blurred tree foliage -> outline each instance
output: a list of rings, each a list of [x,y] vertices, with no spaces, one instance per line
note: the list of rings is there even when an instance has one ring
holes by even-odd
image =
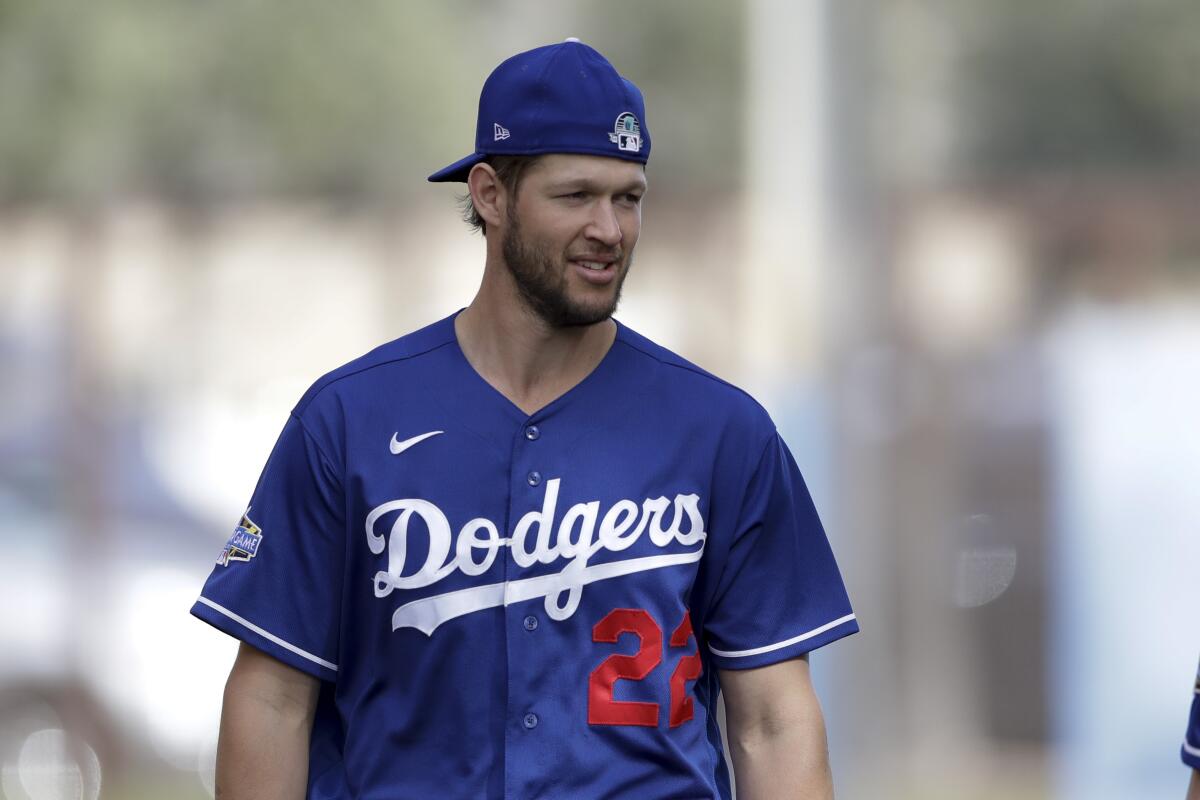
[[[420,190],[425,174],[471,151],[479,86],[495,63],[516,51],[574,35],[600,48],[625,73],[636,77],[648,95],[657,163],[688,163],[686,174],[704,182],[734,175],[739,137],[712,120],[738,107],[741,55],[740,3],[616,0],[571,4],[569,14],[526,2],[357,0],[349,5],[321,0],[214,2],[209,0],[0,0],[0,203],[94,203],[142,193],[188,205],[277,194],[342,201],[401,199]],[[549,35],[520,42],[524,28]]]
[[[360,0],[348,5],[319,0],[216,2],[209,0],[0,0],[0,203],[102,202],[111,197],[143,193],[186,204],[274,195],[370,201],[412,197],[428,172],[470,151],[478,89],[491,66],[514,51],[575,35],[596,46],[644,88],[655,145],[652,173],[671,175],[664,183],[682,192],[737,185],[740,172],[746,4],[713,0],[599,0],[546,4],[523,0]],[[956,75],[964,117],[964,161],[974,170],[999,172],[1087,167],[1126,169],[1196,164],[1200,150],[1200,3],[1184,0],[1080,0],[943,3],[938,10],[962,60]]]
[[[963,62],[958,83],[967,141],[964,160],[976,170],[996,172],[1090,168],[1118,170],[1175,168],[1200,166],[1200,4],[1194,0],[1077,0],[993,2],[979,1],[941,3],[961,42]]]
[[[414,152],[429,152],[441,130],[425,123],[415,109],[434,110],[445,86],[465,79],[437,42],[452,41],[453,15],[441,6],[365,0],[350,6],[316,1],[220,3],[195,0],[110,0],[95,3],[4,0],[0,17],[0,97],[4,109],[0,132],[0,194],[6,200],[96,200],[126,192],[149,192],[185,203],[265,191],[325,194],[370,194],[405,171],[403,162]]]

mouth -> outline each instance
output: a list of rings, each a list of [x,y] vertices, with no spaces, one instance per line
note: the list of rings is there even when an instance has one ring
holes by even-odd
[[[618,255],[610,254],[581,254],[581,255],[568,258],[568,262],[574,266],[582,278],[591,284],[598,286],[607,285],[614,280],[620,261]]]
[[[568,258],[570,262],[590,271],[601,272],[615,265],[620,259],[614,255],[584,255]]]

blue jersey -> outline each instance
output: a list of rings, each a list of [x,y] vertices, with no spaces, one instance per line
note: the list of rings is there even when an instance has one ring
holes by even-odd
[[[1198,667],[1193,699],[1190,712],[1189,724],[1181,750],[1181,755],[1184,763],[1200,771],[1200,667]]]
[[[747,395],[619,324],[615,342],[591,375],[546,407],[528,416],[484,381],[466,361],[449,318],[381,347],[319,380],[294,407],[250,501],[192,612],[203,620],[322,681],[311,741],[308,798],[730,798],[717,721],[718,669],[751,668],[793,658],[858,630],[835,560],[798,468],[765,411]]]

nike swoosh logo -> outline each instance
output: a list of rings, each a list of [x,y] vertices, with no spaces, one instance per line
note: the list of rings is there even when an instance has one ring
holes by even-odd
[[[426,439],[443,433],[443,431],[432,431],[401,441],[397,438],[398,434],[393,434],[389,445],[391,454],[397,455],[416,444]]]

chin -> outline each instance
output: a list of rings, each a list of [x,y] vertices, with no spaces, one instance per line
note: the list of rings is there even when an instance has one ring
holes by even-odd
[[[598,324],[611,319],[616,307],[607,307],[602,309],[573,308],[551,321],[554,326],[563,328],[586,327]]]

